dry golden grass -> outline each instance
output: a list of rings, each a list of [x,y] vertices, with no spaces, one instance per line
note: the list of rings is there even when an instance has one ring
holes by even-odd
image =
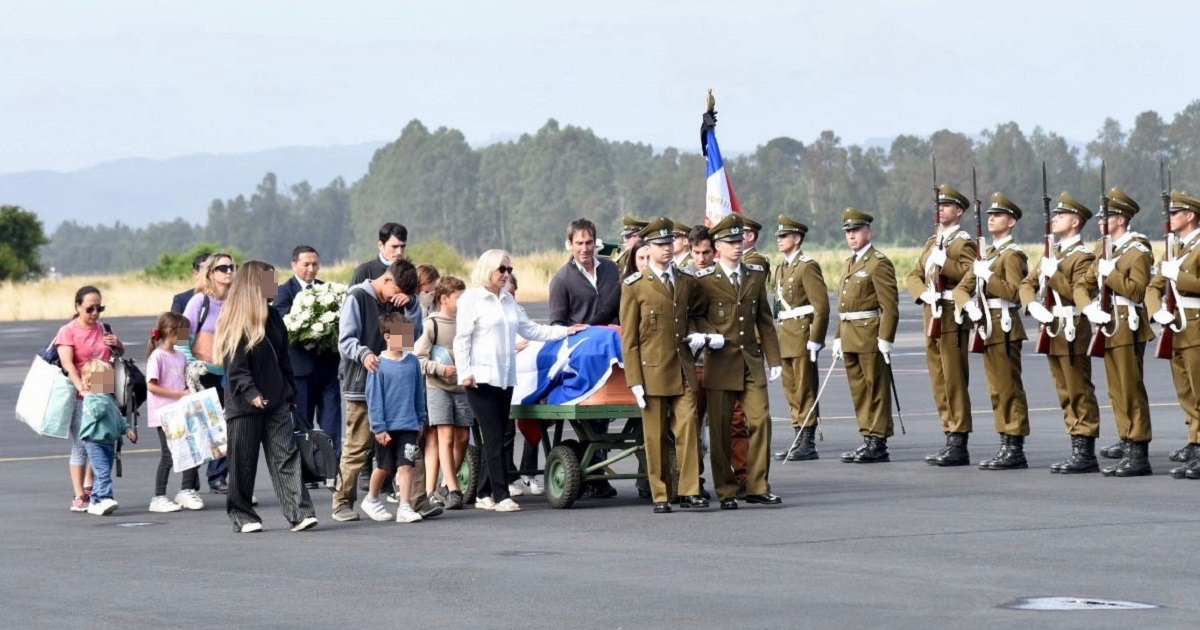
[[[135,273],[120,275],[77,276],[17,284],[10,282],[0,283],[0,321],[65,320],[72,316],[74,295],[78,288],[87,285],[97,286],[103,293],[107,317],[154,316],[169,308],[173,295],[188,288],[185,282],[174,283],[152,282]],[[521,302],[545,302],[548,298],[548,284],[553,275],[568,259],[566,251],[556,251],[512,257],[512,261],[519,284],[518,296]],[[815,248],[805,252],[819,262],[829,286],[835,286],[849,254],[846,248]],[[880,244],[878,248],[892,260],[900,280],[912,269],[921,251],[921,247],[895,247]],[[322,269],[321,277],[334,281],[347,281],[356,263],[340,263]],[[1038,244],[1022,246],[1033,262],[1041,256],[1042,246]],[[1155,241],[1155,259],[1161,258],[1162,244]],[[475,260],[463,260],[463,269],[472,269]],[[779,255],[771,256],[773,263],[778,262]],[[291,271],[280,270],[281,278]]]

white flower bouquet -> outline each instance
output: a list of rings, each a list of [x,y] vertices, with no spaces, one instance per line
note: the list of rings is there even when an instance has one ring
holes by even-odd
[[[347,296],[349,286],[339,283],[327,282],[302,291],[295,296],[292,307],[288,315],[284,316],[284,322],[289,334],[289,342],[311,350],[321,350],[336,351],[339,329],[339,316],[341,307]]]

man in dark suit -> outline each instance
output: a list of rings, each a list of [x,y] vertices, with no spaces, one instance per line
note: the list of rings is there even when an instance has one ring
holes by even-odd
[[[313,425],[315,415],[316,426],[328,434],[335,445],[340,444],[341,431],[340,394],[337,373],[339,358],[336,350],[311,350],[295,344],[289,344],[289,355],[295,379],[295,406],[293,410],[293,419],[297,430],[304,430]],[[297,295],[302,291],[325,282],[316,278],[320,267],[319,253],[309,245],[299,245],[293,249],[291,265],[294,275],[279,287],[272,305],[285,317],[290,311]]]
[[[198,279],[200,272],[200,268],[207,259],[211,256],[211,252],[203,251],[194,257],[193,262],[193,287],[174,296],[172,305],[171,312],[182,315],[188,302],[195,293],[195,285]]]

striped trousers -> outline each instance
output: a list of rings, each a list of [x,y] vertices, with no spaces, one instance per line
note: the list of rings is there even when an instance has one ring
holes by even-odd
[[[226,508],[236,533],[244,524],[262,521],[251,504],[258,464],[260,445],[265,455],[267,466],[281,511],[290,524],[294,525],[306,518],[316,516],[308,491],[302,483],[299,452],[293,435],[292,414],[286,404],[272,410],[227,419],[228,442],[229,484]]]

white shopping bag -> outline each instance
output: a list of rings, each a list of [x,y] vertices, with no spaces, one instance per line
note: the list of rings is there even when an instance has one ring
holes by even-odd
[[[32,428],[41,435],[66,439],[68,435],[75,404],[77,391],[73,384],[60,368],[49,363],[40,357],[35,357],[20,391],[16,407],[16,415],[18,419]]]
[[[174,472],[181,472],[194,468],[205,462],[224,457],[227,449],[227,434],[223,411],[215,388],[209,388],[183,397],[177,402],[159,409],[159,417],[172,457]]]

